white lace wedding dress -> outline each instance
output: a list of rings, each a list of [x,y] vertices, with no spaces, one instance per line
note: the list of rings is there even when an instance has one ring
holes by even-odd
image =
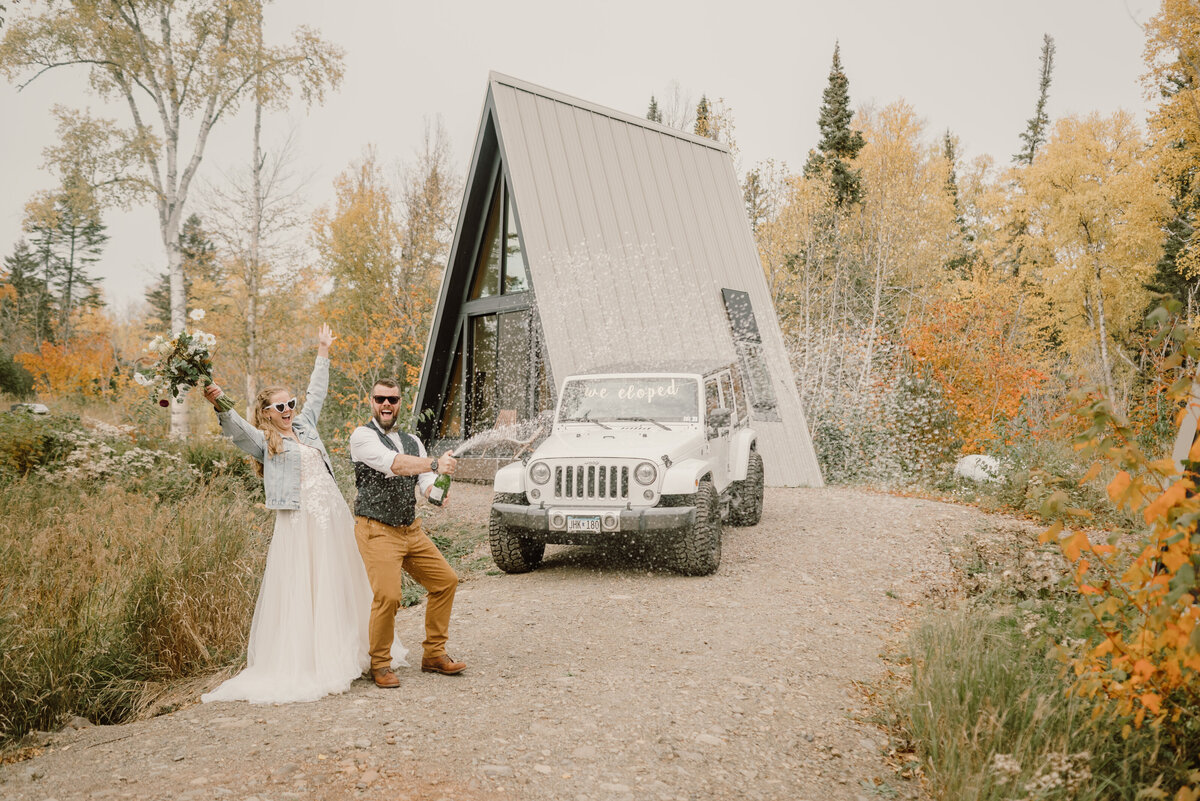
[[[201,697],[202,702],[240,700],[256,703],[311,702],[331,693],[345,692],[368,666],[368,621],[373,595],[355,540],[353,517],[318,450],[301,444],[301,473],[300,510],[279,510],[250,631],[246,669]],[[393,664],[403,663],[406,650],[397,642],[392,648]]]

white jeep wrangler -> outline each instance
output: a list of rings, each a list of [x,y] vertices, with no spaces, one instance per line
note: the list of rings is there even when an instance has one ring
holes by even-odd
[[[761,517],[763,495],[763,469],[737,365],[721,365],[707,370],[617,371],[571,376],[565,380],[549,437],[525,460],[507,465],[496,473],[490,524],[490,550],[497,567],[509,573],[527,572],[541,563],[546,543],[599,545],[641,535],[662,545],[675,569],[687,575],[708,575],[720,566],[722,520],[741,526],[755,525]]]

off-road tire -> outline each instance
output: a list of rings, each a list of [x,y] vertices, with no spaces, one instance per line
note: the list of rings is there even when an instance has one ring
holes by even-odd
[[[489,527],[489,541],[492,558],[497,567],[507,573],[524,573],[533,570],[542,560],[546,544],[507,527],[502,521],[499,514],[493,509],[490,514]],[[493,499],[494,503],[528,504],[524,494],[509,493],[495,493]]]
[[[695,512],[692,526],[674,535],[668,545],[668,552],[674,569],[682,574],[692,576],[709,575],[715,572],[720,565],[722,532],[719,495],[709,480],[701,480],[695,494],[689,496]]]
[[[763,503],[764,472],[762,459],[758,452],[752,450],[749,456],[746,479],[734,482],[731,488],[732,499],[730,504],[729,523],[735,526],[756,526],[761,518]]]

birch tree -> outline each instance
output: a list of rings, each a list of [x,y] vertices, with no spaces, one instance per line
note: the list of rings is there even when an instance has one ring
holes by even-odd
[[[0,45],[0,69],[22,89],[55,68],[74,66],[87,70],[91,90],[126,107],[128,127],[119,130],[118,142],[137,152],[137,169],[127,177],[133,190],[154,204],[170,277],[172,332],[184,328],[186,300],[178,239],[192,186],[211,131],[219,121],[234,114],[252,92],[268,104],[282,104],[297,92],[305,102],[320,102],[327,90],[337,86],[342,76],[342,53],[306,28],[298,29],[289,45],[260,48],[257,33],[264,0],[73,0],[61,2],[44,1],[21,6],[21,15],[12,17]],[[172,410],[171,431],[176,437],[187,434],[186,410],[178,403]]]
[[[274,145],[264,148],[258,136],[252,138],[252,161],[226,175],[219,184],[205,186],[201,201],[214,238],[219,244],[226,285],[213,288],[217,296],[208,301],[210,309],[222,306],[218,313],[228,316],[229,341],[243,374],[245,398],[252,402],[264,377],[261,353],[278,344],[278,335],[264,334],[266,321],[288,283],[284,275],[286,267],[301,264],[304,257],[298,244],[306,219],[302,194],[304,183],[294,170],[293,139],[290,134]]]

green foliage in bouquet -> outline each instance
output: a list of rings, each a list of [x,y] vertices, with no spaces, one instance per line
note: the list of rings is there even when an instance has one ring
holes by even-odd
[[[147,350],[156,356],[157,360],[148,371],[138,371],[134,376],[137,383],[147,388],[159,405],[165,408],[170,406],[170,399],[181,399],[188,389],[213,383],[213,365],[211,351],[217,341],[214,335],[198,330],[191,332],[184,330],[169,338],[157,336],[147,345]],[[220,412],[228,411],[234,408],[236,402],[223,395],[217,402]],[[193,319],[202,319],[202,315]]]

